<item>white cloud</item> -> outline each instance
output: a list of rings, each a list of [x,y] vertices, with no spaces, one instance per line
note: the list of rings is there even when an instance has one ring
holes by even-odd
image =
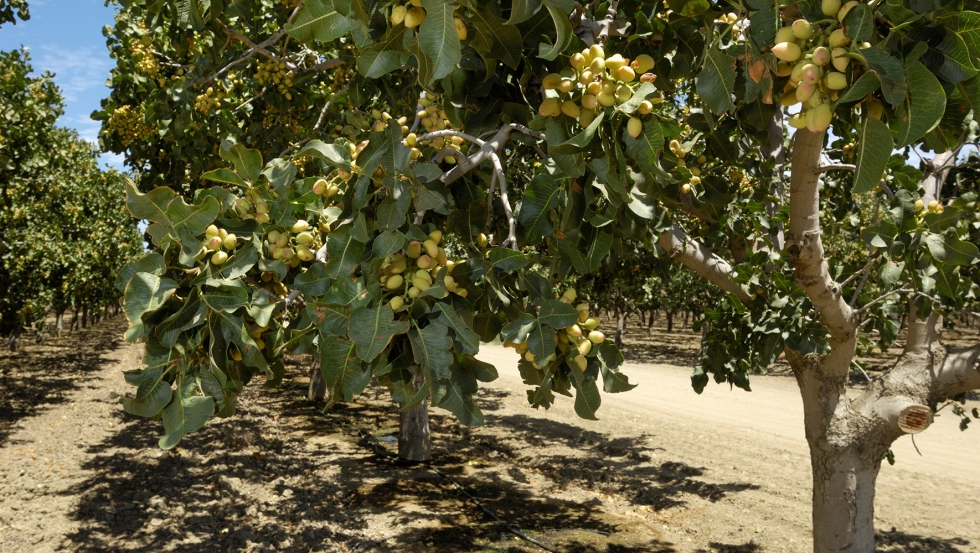
[[[90,90],[100,87],[104,87],[110,71],[113,66],[113,62],[92,46],[69,48],[59,46],[43,45],[35,49],[33,64],[37,71],[50,71],[56,75],[55,80],[61,89],[67,102],[73,102],[78,100],[79,96]]]

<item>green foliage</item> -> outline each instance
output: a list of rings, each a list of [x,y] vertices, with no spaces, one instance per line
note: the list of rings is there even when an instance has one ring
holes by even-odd
[[[747,374],[764,370],[785,347],[805,353],[822,351],[827,340],[815,312],[793,280],[790,259],[778,251],[786,222],[784,161],[772,157],[783,145],[781,102],[792,106],[803,80],[772,52],[780,23],[797,12],[759,1],[738,12],[708,1],[657,3],[622,2],[614,16],[630,36],[597,35],[608,6],[546,0],[483,4],[422,0],[420,6],[339,1],[169,3],[126,1],[107,37],[115,59],[111,95],[95,115],[103,121],[102,145],[125,155],[140,177],[128,194],[131,213],[153,223],[147,230],[157,256],[126,272],[130,338],[146,340],[149,359],[172,359],[160,377],[180,388],[187,375],[207,374],[218,385],[201,387],[217,414],[231,414],[235,396],[254,373],[278,381],[284,352],[316,351],[335,401],[352,399],[375,375],[404,409],[427,397],[471,425],[483,420],[471,398],[489,372],[472,360],[480,343],[502,338],[526,356],[519,366],[532,405],[549,406],[556,394],[575,395],[575,408],[582,417],[596,417],[600,374],[607,393],[629,389],[611,343],[585,345],[574,329],[575,314],[557,298],[560,283],[580,280],[590,306],[620,309],[704,309],[705,347],[694,385],[714,378],[748,388]],[[815,39],[786,39],[810,53],[833,36],[842,43],[841,61],[809,75],[820,82],[804,116],[788,120],[803,133],[832,126],[846,148],[831,149],[833,160],[857,164],[857,174],[824,175],[834,276],[847,278],[873,259],[874,279],[850,289],[886,343],[899,301],[874,302],[875,295],[911,286],[934,306],[961,307],[954,296],[974,278],[975,256],[963,217],[915,214],[916,172],[888,155],[894,142],[947,149],[968,133],[979,93],[974,13],[948,7],[860,5],[839,24],[808,3],[799,7],[812,20]],[[674,224],[716,251],[729,250],[748,303],[721,294],[664,263],[654,237]],[[168,445],[199,421],[186,416],[168,425]],[[883,174],[902,191],[889,194],[877,186]],[[419,392],[412,385],[413,366],[425,376]],[[973,199],[946,207],[971,213]]]
[[[0,25],[8,22],[16,24],[18,18],[21,20],[26,21],[30,19],[29,7],[26,0],[0,0]]]
[[[0,131],[0,296],[0,334],[19,334],[25,325],[42,324],[44,315],[49,309],[62,312],[68,306],[100,308],[119,298],[114,286],[116,272],[142,250],[142,243],[133,220],[122,209],[123,176],[114,171],[103,171],[98,168],[96,151],[73,131],[55,127],[55,121],[62,113],[63,100],[49,73],[33,78],[26,51],[0,52],[0,74],[5,75],[0,84],[0,117],[4,122]]]

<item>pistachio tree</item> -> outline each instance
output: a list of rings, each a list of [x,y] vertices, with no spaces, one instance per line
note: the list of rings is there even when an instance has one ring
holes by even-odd
[[[815,551],[873,551],[873,482],[892,442],[905,433],[922,431],[942,403],[980,385],[976,349],[950,350],[940,341],[940,319],[974,294],[978,248],[971,242],[975,195],[944,196],[945,175],[975,136],[973,117],[980,99],[976,2],[713,2],[706,0],[575,2],[563,0],[459,1],[294,0],[278,2],[126,0],[107,41],[117,63],[102,111],[104,147],[125,153],[140,177],[126,189],[130,212],[146,221],[154,251],[122,272],[130,340],[146,342],[146,368],[126,375],[138,391],[124,405],[132,413],[163,418],[165,448],[215,416],[232,415],[236,396],[255,374],[277,383],[286,352],[314,352],[333,401],[349,401],[376,377],[409,419],[424,420],[426,402],[452,411],[465,425],[483,422],[473,395],[497,370],[474,359],[480,343],[499,339],[523,352],[519,367],[532,405],[548,407],[558,394],[573,395],[578,414],[594,418],[600,380],[607,393],[632,387],[619,370],[622,358],[575,293],[556,284],[598,271],[607,255],[626,240],[644,244],[655,256],[676,259],[726,292],[702,317],[706,336],[692,382],[698,391],[712,378],[749,389],[749,377],[785,354],[799,381],[814,472],[813,517]],[[853,401],[844,385],[859,348],[894,340],[901,313],[908,313],[908,336],[900,362]],[[927,152],[932,162],[916,170],[894,148]],[[426,447],[401,451],[408,458],[427,458]]]
[[[115,288],[115,274],[135,255],[142,251],[142,242],[134,220],[123,211],[123,177],[119,172],[99,170],[96,149],[73,131],[56,127],[55,122],[62,112],[63,100],[49,73],[33,77],[28,54],[23,51],[0,52],[0,116],[4,121],[0,134],[0,335],[7,336],[10,349],[16,349],[20,334],[32,326],[42,330],[46,313],[53,311],[56,316],[56,331],[61,332],[64,311],[70,307],[87,311],[115,305],[120,293]]]

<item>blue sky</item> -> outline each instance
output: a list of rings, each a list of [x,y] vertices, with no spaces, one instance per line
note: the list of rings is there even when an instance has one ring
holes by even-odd
[[[100,100],[108,95],[109,89],[104,85],[115,62],[109,56],[102,30],[105,25],[113,25],[115,6],[105,7],[105,0],[29,0],[31,18],[28,22],[18,21],[16,25],[6,24],[0,29],[0,50],[14,50],[26,45],[29,49],[35,74],[46,70],[56,74],[55,80],[65,97],[65,113],[59,121],[59,125],[76,129],[84,139],[96,142],[100,123],[90,120],[90,114],[100,107]],[[102,161],[122,169],[122,157],[110,154],[102,156]]]

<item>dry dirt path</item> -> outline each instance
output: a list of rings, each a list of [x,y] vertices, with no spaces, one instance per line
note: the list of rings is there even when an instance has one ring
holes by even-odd
[[[664,526],[667,536],[683,544],[692,532],[708,534],[708,543],[743,544],[753,542],[767,551],[810,551],[809,493],[810,483],[809,458],[803,430],[803,410],[794,379],[787,377],[753,377],[751,393],[711,383],[700,396],[690,386],[689,369],[670,365],[627,364],[623,370],[638,387],[625,394],[604,394],[598,422],[581,420],[575,415],[570,401],[559,401],[549,410],[536,413],[537,417],[569,423],[614,437],[645,439],[651,458],[697,467],[703,481],[725,488],[753,487],[727,495],[707,505],[697,501],[675,513]],[[948,412],[915,439],[921,457],[908,436],[899,440],[893,449],[897,459],[895,466],[884,465],[877,484],[876,515],[880,551],[980,552],[980,518],[977,511],[980,492],[980,438],[977,427],[962,433],[957,418]],[[481,358],[498,366],[501,378],[488,386],[521,396],[524,386],[516,372],[503,367],[516,365],[517,357],[511,350],[485,345]]]
[[[483,514],[454,484],[428,467],[403,467],[379,452],[390,449],[398,418],[385,392],[372,389],[356,402],[321,413],[304,400],[305,380],[297,358],[287,368],[287,384],[272,392],[253,384],[243,395],[236,418],[211,422],[168,453],[155,447],[161,424],[126,415],[117,403],[119,393],[132,393],[119,372],[136,365],[139,349],[121,342],[122,318],[14,356],[0,353],[0,553],[29,551],[126,552],[225,551],[457,553],[540,551]],[[498,366],[501,378],[480,394],[488,425],[464,429],[442,410],[432,410],[435,468],[456,480],[503,520],[564,553],[807,553],[809,473],[799,403],[790,378],[754,378],[752,394],[711,385],[701,397],[690,391],[687,369],[666,365],[628,364],[626,371],[639,388],[604,400],[597,422],[580,420],[565,397],[548,412],[528,407],[511,351],[487,345],[480,356]],[[918,458],[907,439],[896,448],[899,465],[885,468],[880,479],[878,507],[879,551],[894,553],[977,553],[980,536],[975,515],[978,488],[977,441],[972,432],[960,433],[951,417],[943,417],[917,441],[925,457]]]

